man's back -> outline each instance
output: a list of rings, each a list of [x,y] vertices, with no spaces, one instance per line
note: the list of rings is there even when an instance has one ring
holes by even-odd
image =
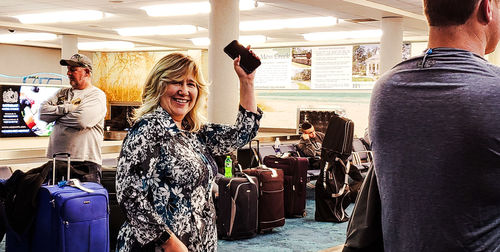
[[[411,59],[400,64],[378,82],[373,92],[370,113],[370,134],[375,155],[375,165],[382,202],[382,223],[384,234],[384,245],[387,251],[496,251],[500,249],[500,69],[489,64],[481,57],[463,50],[442,48],[434,50],[424,61],[422,57]]]

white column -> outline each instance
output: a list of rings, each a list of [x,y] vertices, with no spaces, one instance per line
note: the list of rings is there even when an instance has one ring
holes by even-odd
[[[78,39],[76,35],[62,35],[61,57],[61,59],[68,59],[73,55],[77,53],[78,53],[78,48],[77,43],[78,45]],[[66,68],[65,66],[61,68],[61,72],[65,75],[67,72],[67,66]]]
[[[402,47],[403,37],[402,22],[402,18],[396,17],[384,17],[381,24],[382,28],[383,34],[381,38],[380,65],[380,74],[382,74],[389,70],[398,63],[402,61]]]
[[[486,55],[486,57],[490,63],[494,64],[495,65],[500,66],[500,49],[498,45],[494,52],[490,53],[491,54]]]
[[[211,12],[209,16],[209,32],[210,44],[208,52],[208,63],[210,87],[210,94],[208,100],[208,118],[210,122],[229,124],[234,124],[236,117],[239,101],[239,81],[233,67],[233,61],[223,52],[223,48],[233,40],[239,37],[239,0],[210,0],[211,6]]]

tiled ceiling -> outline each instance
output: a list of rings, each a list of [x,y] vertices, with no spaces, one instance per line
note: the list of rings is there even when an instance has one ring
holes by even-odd
[[[148,36],[134,37],[120,37],[114,29],[126,27],[143,26],[185,24],[190,24],[208,29],[209,14],[204,14],[193,16],[169,17],[149,17],[140,7],[157,4],[205,1],[203,0],[177,0],[165,1],[143,0],[125,0],[121,1],[105,0],[8,0],[0,0],[0,34],[9,33],[8,29],[14,29],[18,31],[35,31],[52,32],[58,34],[74,34],[78,36],[80,41],[121,40],[134,42],[138,48],[164,47],[175,48],[204,48],[195,46],[188,39],[198,37],[208,37],[208,30],[202,30],[190,35]],[[240,21],[321,16],[333,16],[346,21],[330,27],[280,30],[274,31],[263,31],[241,32],[241,35],[264,35],[268,37],[268,42],[253,46],[262,47],[331,44],[349,43],[351,41],[328,41],[312,42],[304,40],[302,34],[312,32],[365,30],[380,29],[380,20],[384,17],[403,17],[404,40],[425,40],[427,29],[425,19],[422,13],[422,0],[261,0],[257,1],[264,4],[252,10],[240,12]],[[102,11],[113,15],[98,21],[71,23],[59,23],[35,25],[22,24],[13,16],[23,14],[76,9],[89,9]],[[60,47],[61,39],[49,42],[31,42],[22,44],[28,44],[51,47]]]

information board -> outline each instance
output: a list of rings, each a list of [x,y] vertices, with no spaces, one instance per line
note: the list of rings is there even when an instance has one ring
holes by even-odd
[[[41,103],[53,96],[61,87],[40,86],[34,85],[0,85],[0,92],[2,95],[0,117],[0,137],[12,137],[35,136],[48,136],[52,131],[53,123],[47,123],[39,119],[39,110]]]

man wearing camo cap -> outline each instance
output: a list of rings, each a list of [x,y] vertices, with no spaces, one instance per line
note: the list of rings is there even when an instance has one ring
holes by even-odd
[[[48,122],[55,122],[54,128],[50,136],[49,145],[47,151],[47,157],[52,158],[54,153],[69,153],[71,156],[71,178],[77,178],[83,181],[90,181],[99,182],[101,175],[101,166],[102,162],[101,149],[103,138],[104,119],[106,112],[106,97],[104,92],[91,84],[92,62],[87,56],[80,54],[75,54],[69,59],[64,59],[60,60],[60,65],[67,66],[67,74],[70,82],[71,88],[61,88],[54,97],[42,103],[40,110],[40,119]],[[66,162],[60,161],[56,161],[58,177],[65,176]]]

